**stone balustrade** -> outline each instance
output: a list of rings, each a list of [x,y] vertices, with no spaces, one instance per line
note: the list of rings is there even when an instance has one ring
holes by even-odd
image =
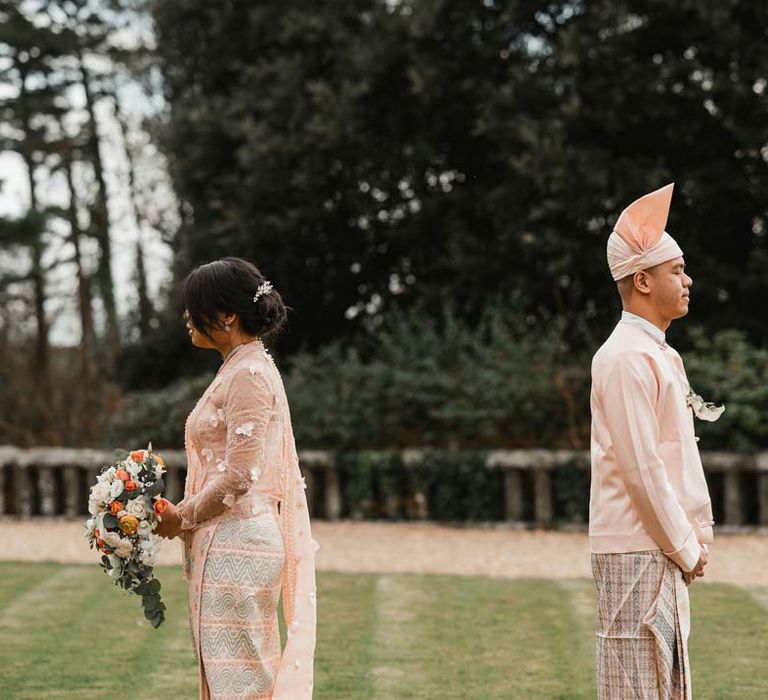
[[[88,492],[101,466],[114,462],[112,451],[81,448],[42,447],[23,449],[11,446],[0,446],[0,516],[10,516],[23,519],[37,516],[77,518],[87,513]],[[549,526],[555,521],[553,470],[565,467],[588,471],[590,458],[586,451],[530,449],[516,450],[490,450],[484,453],[486,468],[501,471],[503,487],[503,518],[509,522]],[[702,458],[715,502],[716,519],[719,525],[741,526],[746,524],[768,526],[768,451],[752,455],[718,452],[704,452]],[[354,505],[346,504],[336,453],[307,450],[300,453],[302,471],[306,478],[308,499],[315,517],[333,520],[355,511]],[[182,450],[158,450],[167,464],[165,496],[175,503],[182,497],[186,466],[185,454]],[[405,497],[417,507],[409,509],[409,517],[428,519],[430,511],[427,493],[413,492]],[[401,452],[403,469],[416,468],[426,451],[415,449]],[[389,510],[397,513],[397,504]]]

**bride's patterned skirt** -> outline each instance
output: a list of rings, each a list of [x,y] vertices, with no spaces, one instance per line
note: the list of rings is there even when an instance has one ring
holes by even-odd
[[[281,646],[277,612],[284,565],[284,541],[274,513],[268,508],[264,512],[247,519],[225,521],[217,524],[208,551],[202,577],[200,601],[200,657],[211,700],[252,700],[270,698],[281,656]]]

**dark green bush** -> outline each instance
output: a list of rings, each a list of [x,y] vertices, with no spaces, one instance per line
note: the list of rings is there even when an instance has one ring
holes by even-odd
[[[331,344],[315,354],[299,354],[283,372],[299,448],[325,448],[339,452],[425,447],[446,450],[465,450],[511,447],[587,447],[589,438],[589,356],[566,354],[554,329],[530,329],[514,310],[494,305],[472,326],[459,322],[449,311],[436,318],[420,312],[394,314],[376,333],[369,347],[350,348],[341,343]],[[694,329],[684,359],[693,388],[707,400],[726,403],[726,413],[714,424],[696,421],[702,448],[751,451],[768,447],[768,350],[752,346],[744,334],[734,330],[724,331],[711,338]],[[182,446],[184,421],[210,379],[208,375],[192,380],[181,380],[160,391],[138,392],[125,396],[118,411],[112,417],[104,445],[143,445],[150,439],[158,446]]]
[[[696,431],[701,437],[701,448],[706,449],[720,449],[749,452],[768,448],[768,349],[756,347],[749,342],[745,334],[737,330],[725,330],[710,337],[703,331],[698,329],[691,332],[693,351],[685,355],[686,371],[694,391],[710,402],[725,403],[726,411],[714,424],[696,420]]]
[[[184,430],[187,417],[212,379],[212,374],[199,377],[182,379],[160,390],[151,390],[131,393],[124,396],[117,411],[111,416],[102,446],[110,448],[114,447],[135,448],[145,447],[150,440],[156,449],[169,448],[182,448],[184,444]]]
[[[555,331],[529,328],[514,310],[497,307],[488,310],[474,327],[461,323],[448,311],[437,319],[424,313],[394,314],[375,335],[375,345],[365,359],[359,350],[332,343],[317,354],[297,356],[285,378],[299,444],[338,449],[414,447],[475,448],[499,446],[573,446],[574,431],[584,442],[588,429],[588,359],[565,367]],[[583,407],[575,426],[567,407],[568,401]]]

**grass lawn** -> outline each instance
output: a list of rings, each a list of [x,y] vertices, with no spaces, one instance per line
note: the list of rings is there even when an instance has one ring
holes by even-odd
[[[315,700],[426,699],[576,700],[595,697],[593,674],[593,589],[590,581],[515,581],[428,576],[319,574],[319,620]],[[176,700],[197,697],[197,677],[186,615],[185,586],[179,569],[161,569],[168,619],[156,632],[142,618],[139,601],[117,590],[97,567],[0,563],[0,696],[1,700],[110,699],[123,696],[138,700],[172,697]],[[768,698],[768,591],[698,583],[692,590],[693,629],[690,647],[694,674],[694,697],[698,700],[747,700]]]

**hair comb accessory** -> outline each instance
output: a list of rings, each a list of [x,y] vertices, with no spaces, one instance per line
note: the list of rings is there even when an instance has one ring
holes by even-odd
[[[271,292],[273,288],[272,284],[268,281],[264,281],[257,289],[255,294],[253,298],[253,302],[256,302],[260,297],[265,295]]]

